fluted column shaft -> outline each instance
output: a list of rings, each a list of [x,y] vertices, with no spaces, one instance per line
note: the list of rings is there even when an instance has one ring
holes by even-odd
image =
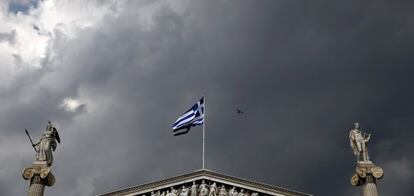
[[[45,180],[40,177],[39,175],[35,175],[31,180],[30,185],[28,192],[28,196],[43,196],[45,187]]]
[[[375,179],[372,175],[368,175],[367,174],[365,183],[362,188],[363,190],[363,196],[378,196],[377,188],[376,184]]]

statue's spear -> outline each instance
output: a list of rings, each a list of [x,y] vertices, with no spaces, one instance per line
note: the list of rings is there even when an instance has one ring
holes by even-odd
[[[35,152],[37,152],[36,147],[35,149],[34,144],[26,128],[25,131],[31,143],[33,148],[34,148]]]

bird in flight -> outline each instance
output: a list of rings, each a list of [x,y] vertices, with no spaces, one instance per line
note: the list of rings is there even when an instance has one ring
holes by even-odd
[[[239,114],[243,114],[244,112],[239,109],[236,108],[237,113]]]

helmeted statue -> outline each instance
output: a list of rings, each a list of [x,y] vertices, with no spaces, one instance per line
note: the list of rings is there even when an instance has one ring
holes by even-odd
[[[33,144],[37,152],[36,155],[36,161],[44,161],[49,166],[51,166],[53,162],[53,155],[52,150],[55,151],[57,146],[56,140],[59,144],[60,142],[60,138],[56,128],[52,125],[51,121],[49,121],[44,132],[42,136],[38,142]]]
[[[359,162],[361,161],[368,162],[369,160],[367,145],[367,141],[368,142],[370,138],[370,134],[364,133],[360,130],[359,123],[355,122],[354,125],[354,129],[351,130],[349,134],[350,144],[351,148],[352,148],[354,153],[357,157],[357,161]],[[361,158],[361,153],[362,155],[362,161]]]
[[[55,151],[57,147],[57,143],[60,143],[60,138],[56,128],[53,125],[51,121],[48,121],[46,128],[43,132],[42,136],[38,142],[34,143],[29,134],[29,133],[25,128],[25,131],[35,151],[35,160],[32,165],[23,169],[22,175],[23,179],[27,180],[29,183],[28,196],[42,196],[44,192],[45,186],[53,186],[55,183],[55,178],[51,171],[51,167],[53,163],[53,151]]]

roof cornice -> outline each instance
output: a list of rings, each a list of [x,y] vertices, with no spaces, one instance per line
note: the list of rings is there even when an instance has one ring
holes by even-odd
[[[271,195],[277,195],[300,196],[311,196],[311,194],[308,194],[279,187],[254,181],[231,176],[222,174],[205,169],[201,169],[193,172],[157,181],[135,186],[133,186],[115,191],[106,193],[99,195],[100,196],[116,196],[137,194],[149,192],[181,184],[203,179],[220,182],[221,183],[228,184],[248,189],[253,190]]]

